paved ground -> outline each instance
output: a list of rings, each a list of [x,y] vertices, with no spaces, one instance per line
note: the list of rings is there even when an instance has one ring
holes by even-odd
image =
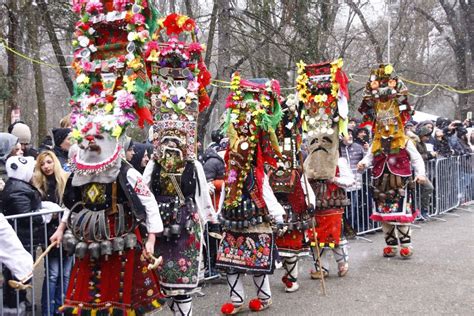
[[[348,275],[342,279],[336,276],[336,265],[332,257],[328,258],[332,269],[330,277],[326,279],[327,297],[322,295],[320,281],[309,279],[309,273],[312,263],[309,258],[305,258],[299,269],[300,291],[289,294],[285,293],[281,279],[283,271],[278,269],[271,279],[273,298],[273,305],[269,310],[259,313],[258,316],[273,315],[371,315],[392,315],[397,314],[420,315],[437,315],[441,314],[460,315],[474,315],[474,206],[470,206],[470,211],[456,210],[453,214],[442,217],[447,222],[433,221],[414,229],[413,235],[415,254],[410,260],[402,260],[398,257],[388,259],[381,256],[384,245],[382,233],[365,235],[373,241],[350,240],[350,269]],[[195,298],[194,315],[219,315],[220,307],[228,298],[228,287],[222,280],[203,286],[202,291],[206,296]],[[255,295],[251,278],[247,277],[245,281],[247,294],[247,301]],[[37,303],[39,300],[41,282],[35,282]],[[164,308],[158,315],[171,315],[168,309]],[[239,315],[258,315],[247,310]],[[36,281],[43,279],[39,274]]]
[[[308,272],[311,268],[311,261],[307,258],[300,267],[300,291],[289,294],[285,293],[281,282],[282,270],[276,271],[271,280],[273,296],[273,306],[268,310],[257,315],[370,315],[391,315],[398,314],[421,315],[449,314],[454,315],[474,315],[474,213],[456,210],[453,214],[460,216],[447,215],[443,217],[447,222],[435,221],[420,225],[420,229],[415,228],[413,233],[415,253],[411,260],[402,260],[398,257],[388,259],[381,256],[384,243],[381,232],[365,236],[374,242],[355,240],[350,241],[350,270],[347,276],[343,278],[337,277],[335,263],[326,284],[328,296],[322,296],[319,280],[310,280]],[[205,285],[203,289],[205,296],[195,299],[194,315],[219,315],[220,306],[227,298],[227,286],[223,283]],[[251,277],[246,278],[247,299],[255,295],[251,282]],[[240,315],[255,314],[247,310]],[[167,310],[163,314],[168,315],[172,314]],[[469,209],[474,212],[474,206]]]

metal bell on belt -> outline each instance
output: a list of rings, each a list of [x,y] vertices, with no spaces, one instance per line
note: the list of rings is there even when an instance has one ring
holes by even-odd
[[[167,238],[169,241],[169,239],[171,236],[171,232],[169,227],[165,227],[163,231],[163,236]]]
[[[114,252],[119,252],[119,254],[122,254],[122,252],[124,249],[124,239],[121,237],[117,237],[113,239],[113,248]]]
[[[98,260],[100,257],[100,244],[95,242],[89,244],[88,248],[91,259],[96,260]]]
[[[130,233],[126,235],[124,239],[125,245],[125,249],[134,249],[137,244],[137,238],[135,234],[131,233]]]
[[[67,230],[64,235],[63,240],[63,247],[65,251],[66,251],[68,255],[72,255],[74,252],[78,241],[71,231]]]
[[[108,256],[112,255],[113,249],[112,242],[108,240],[105,240],[100,243],[100,247],[101,255],[106,257],[106,261]]]
[[[194,221],[191,218],[187,219],[187,220],[185,224],[185,228],[188,232],[192,230],[194,223]]]
[[[87,253],[88,247],[87,243],[83,242],[80,242],[76,245],[75,250],[75,254],[78,259],[83,259]]]
[[[178,224],[174,224],[170,225],[170,231],[172,235],[177,237],[178,238],[180,237],[181,233],[181,226]]]

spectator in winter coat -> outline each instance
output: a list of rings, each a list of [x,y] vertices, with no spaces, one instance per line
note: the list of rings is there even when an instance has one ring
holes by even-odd
[[[426,144],[428,143],[432,132],[431,128],[427,125],[423,125],[421,128],[417,129],[417,133],[420,139],[420,142],[416,143],[416,147],[421,156],[425,162],[436,158],[437,156],[436,152],[429,151]],[[420,202],[421,214],[418,220],[425,221],[429,220],[428,210],[430,205],[431,196],[434,188],[430,180],[426,177],[426,181],[420,184]]]
[[[472,153],[472,150],[469,144],[468,137],[467,139],[468,130],[464,127],[459,127],[457,130],[457,136],[459,140],[459,143],[462,145],[463,149],[463,154],[468,154]]]
[[[36,158],[39,152],[31,145],[31,131],[29,127],[25,123],[21,121],[17,121],[8,127],[8,131],[9,133],[18,137],[21,148],[25,157],[30,156]]]
[[[5,185],[5,187],[1,194],[1,199],[3,203],[3,212],[6,216],[24,214],[37,211],[41,208],[41,199],[39,191],[34,187],[30,183],[33,173],[35,162],[33,157],[12,156],[6,160],[6,168],[9,178]],[[34,256],[35,247],[44,241],[43,223],[47,223],[50,216],[42,215],[44,216],[35,216],[31,217],[32,225],[32,231],[30,236],[30,218],[22,218],[17,220],[16,223],[11,222],[12,226],[16,228],[17,234],[24,248]],[[16,291],[7,285],[4,292],[4,305],[9,308],[20,308],[17,304],[16,295]],[[26,291],[20,291],[19,298],[19,302],[23,304],[27,304],[26,295]],[[11,278],[10,271],[4,271],[5,280]]]
[[[437,153],[438,157],[450,157],[453,153],[453,152],[449,144],[447,137],[444,135],[443,130],[436,130],[435,132],[435,136],[434,151]]]
[[[132,159],[135,154],[134,147],[135,143],[133,141],[130,137],[126,136],[124,142],[123,146],[125,153],[125,157],[126,161],[131,162]]]
[[[354,142],[360,144],[363,148],[366,153],[370,145],[370,138],[368,130],[364,127],[360,127],[356,129],[354,135]]]
[[[70,167],[68,160],[69,149],[71,148],[71,128],[56,128],[52,130],[53,135],[54,145],[53,151],[58,159],[62,168],[67,172],[71,172]]]
[[[62,303],[62,297],[65,295],[72,265],[72,257],[67,256],[65,253],[61,256],[59,248],[55,248],[49,253],[47,262],[44,263],[48,273],[45,276],[43,283],[42,295],[41,299],[42,303],[42,315],[54,315],[58,313],[58,309]],[[38,155],[33,180],[33,185],[41,192],[41,200],[56,204],[59,210],[61,204],[69,174],[64,171],[56,155],[51,151],[44,151]],[[47,227],[47,237],[52,241],[62,239],[62,235],[66,226],[65,222],[60,220],[58,213],[55,213]],[[63,288],[61,290],[61,284],[63,284]],[[62,270],[59,268],[62,264]]]
[[[349,128],[348,131],[349,131],[348,136],[344,137],[343,138],[340,144],[340,149],[341,157],[344,157],[349,162],[351,170],[357,170],[357,163],[364,158],[364,150],[363,146],[358,143],[354,142],[352,134],[353,130]]]
[[[448,126],[443,129],[443,133],[447,136],[448,142],[450,146],[453,151],[454,155],[459,156],[457,155],[462,155],[465,153],[465,149],[463,145],[461,143],[459,138],[457,134],[457,130],[462,127],[462,122],[460,121],[452,121]]]
[[[416,131],[420,141],[416,143],[416,147],[418,151],[422,157],[425,162],[429,160],[435,159],[437,157],[437,153],[433,151],[428,150],[427,145],[427,143],[429,143],[431,136],[432,131],[431,130],[428,126],[424,126],[422,127]]]
[[[429,132],[428,139],[425,143],[434,145],[434,136],[433,138],[434,125],[432,121],[430,120],[425,120],[427,121],[423,121],[417,124],[415,132],[419,135],[418,131],[419,132],[422,128],[425,128],[425,133]]]
[[[8,178],[5,165],[6,161],[9,157],[23,154],[20,143],[18,141],[18,137],[8,133],[0,133],[0,191],[2,191],[6,182]]]
[[[142,174],[151,157],[150,153],[150,149],[152,153],[153,147],[151,144],[135,143],[134,144],[133,148],[134,154],[130,162],[133,167]]]

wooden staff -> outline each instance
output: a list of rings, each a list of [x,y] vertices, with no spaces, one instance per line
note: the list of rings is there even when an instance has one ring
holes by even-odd
[[[316,257],[320,273],[321,273],[321,285],[323,293],[324,296],[328,295],[327,294],[326,290],[324,272],[322,268],[320,253],[316,230],[315,229],[315,218],[313,217],[311,221],[311,223],[313,234],[314,241],[317,254]],[[311,204],[309,200],[308,193],[309,195],[308,186],[305,179],[307,179],[304,170],[302,153],[300,148],[299,154],[299,158],[302,172],[303,176],[303,179],[306,191],[305,197],[307,205],[309,206]],[[315,208],[316,206],[317,205],[312,206]]]
[[[29,284],[25,284],[26,282],[32,278],[35,268],[39,265],[42,260],[53,248],[59,244],[59,242],[57,241],[53,241],[37,259],[34,263],[32,272],[26,277],[19,281],[13,280],[9,280],[8,283],[11,288],[18,290],[24,290],[33,287]]]

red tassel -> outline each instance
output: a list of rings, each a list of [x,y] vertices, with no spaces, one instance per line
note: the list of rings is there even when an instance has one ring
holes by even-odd
[[[221,308],[221,312],[226,315],[231,315],[233,312],[235,308],[233,304],[231,303],[225,303]]]
[[[402,256],[406,256],[410,255],[411,251],[409,248],[402,248],[400,251],[400,255]]]
[[[253,299],[249,302],[249,308],[253,311],[260,311],[262,308],[262,302],[257,298]]]
[[[384,248],[383,251],[385,255],[389,255],[392,254],[393,250],[392,247],[388,246]]]
[[[138,123],[139,127],[142,128],[144,127],[144,122],[146,121],[149,125],[153,124],[153,119],[152,115],[150,111],[147,107],[141,107],[135,106],[135,110],[138,117],[139,118]]]

